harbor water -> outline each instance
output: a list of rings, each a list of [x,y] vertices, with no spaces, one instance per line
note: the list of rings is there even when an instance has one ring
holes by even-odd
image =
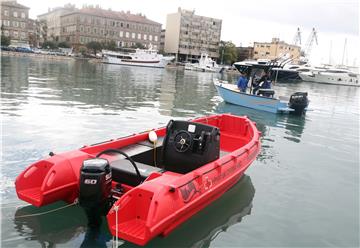
[[[237,115],[245,115],[255,122],[262,133],[262,151],[241,181],[219,199],[179,227],[166,238],[156,238],[147,245],[151,247],[359,247],[359,106],[360,88],[300,82],[283,84],[279,83],[274,87],[277,95],[288,95],[297,91],[308,91],[311,110],[303,117],[271,114],[227,104],[218,96],[212,82],[212,77],[221,77],[216,74],[170,69],[157,69],[99,64],[93,64],[86,61],[51,61],[33,58],[1,57],[1,82],[2,152],[0,190],[1,198],[1,247],[112,247],[112,238],[105,223],[98,229],[89,229],[83,210],[77,206],[65,207],[65,203],[58,203],[38,209],[18,199],[13,185],[17,175],[33,162],[47,156],[50,151],[56,153],[166,125],[170,119],[190,119],[201,116],[219,113],[231,113]],[[121,241],[121,247],[136,247],[130,243]],[[236,81],[235,76],[221,76],[225,79]]]

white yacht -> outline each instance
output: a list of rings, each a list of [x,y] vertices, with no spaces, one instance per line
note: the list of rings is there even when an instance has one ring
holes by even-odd
[[[164,56],[157,53],[157,50],[153,50],[151,46],[149,49],[136,49],[134,50],[130,48],[131,52],[117,52],[104,50],[102,51],[103,57],[103,63],[123,65],[150,67],[163,68],[175,58],[174,56]]]
[[[344,69],[328,68],[330,69],[316,70],[310,70],[306,72],[300,72],[299,75],[300,76],[302,80],[312,82],[328,84],[344,85],[353,86],[360,86],[360,79],[359,74],[354,73],[350,70]]]
[[[185,70],[189,70],[207,72],[220,72],[220,71],[222,68],[221,67],[217,65],[216,61],[212,60],[208,55],[207,53],[201,53],[201,56],[198,63],[186,63],[185,66]]]

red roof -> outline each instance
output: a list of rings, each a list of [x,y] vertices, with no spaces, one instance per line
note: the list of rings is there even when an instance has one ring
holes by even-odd
[[[76,13],[86,14],[89,15],[102,17],[115,19],[119,19],[134,22],[145,23],[155,25],[160,25],[162,24],[148,19],[143,15],[137,14],[131,14],[130,12],[118,11],[107,10],[99,8],[87,7],[78,10],[64,15],[68,15]]]

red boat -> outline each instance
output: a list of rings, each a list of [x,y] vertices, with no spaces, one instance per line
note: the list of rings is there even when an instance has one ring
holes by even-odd
[[[38,207],[62,200],[71,203],[78,201],[88,215],[90,224],[97,224],[95,216],[106,214],[109,228],[112,235],[139,245],[144,245],[153,238],[160,235],[165,236],[186,220],[219,197],[239,180],[260,151],[259,133],[254,123],[247,118],[225,114],[204,117],[190,121],[171,121],[165,127],[80,148],[80,149],[60,154],[51,153],[49,157],[31,165],[17,177],[15,184],[18,197]]]

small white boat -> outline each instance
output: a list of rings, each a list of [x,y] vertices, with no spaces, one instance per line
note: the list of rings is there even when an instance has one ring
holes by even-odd
[[[201,53],[201,56],[198,63],[186,63],[185,66],[185,70],[189,70],[207,72],[221,72],[219,71],[223,68],[219,66],[218,66],[216,62],[209,57],[207,53]]]
[[[345,69],[341,69],[331,68],[330,69],[320,70],[311,70],[307,72],[303,72],[299,73],[299,77],[300,76],[302,80],[311,82],[329,84],[355,86],[359,87],[360,85],[360,81],[359,74],[354,73],[349,70]]]
[[[157,53],[157,50],[153,50],[151,46],[149,49],[139,49],[131,50],[134,52],[125,53],[127,52],[117,52],[104,50],[102,51],[103,57],[103,63],[123,65],[139,66],[146,67],[164,68],[169,63],[176,57],[172,56],[164,56]]]

